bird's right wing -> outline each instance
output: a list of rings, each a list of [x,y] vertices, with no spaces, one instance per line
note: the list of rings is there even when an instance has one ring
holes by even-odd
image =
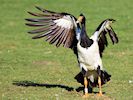
[[[107,34],[109,35],[110,39],[112,42],[114,44],[119,42],[117,35],[113,29],[111,25],[114,21],[115,23],[115,20],[113,19],[107,19],[102,22],[101,23],[97,28],[93,35],[94,38],[98,41],[99,49],[100,56],[102,57],[102,54],[105,49],[105,47],[109,46],[108,45]]]
[[[107,35],[106,37],[107,33],[108,33],[111,40],[113,44],[118,43],[119,40],[118,39],[117,35],[114,31],[112,27],[110,25],[110,27],[108,30],[107,28],[102,31],[99,36],[98,42],[100,55],[102,58],[102,54],[106,46],[108,46]]]
[[[61,44],[62,45],[65,47],[69,48],[73,48],[74,43],[76,38],[75,28],[77,27],[76,20],[77,20],[73,15],[66,13],[60,13],[54,12],[44,9],[43,9],[39,7],[35,7],[39,10],[43,12],[41,13],[37,13],[27,12],[30,14],[36,17],[39,17],[37,18],[29,18],[25,20],[29,22],[25,24],[33,27],[37,27],[37,29],[32,30],[27,33],[33,34],[37,34],[34,36],[33,35],[33,39],[37,39],[40,38],[45,37],[46,41],[47,41],[51,44],[55,44],[58,48]]]

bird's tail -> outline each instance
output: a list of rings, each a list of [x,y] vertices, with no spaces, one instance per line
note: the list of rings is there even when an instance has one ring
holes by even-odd
[[[108,83],[106,82],[110,81],[111,75],[107,72],[104,70],[105,71],[100,71],[102,72],[100,78],[101,76],[101,79],[102,85]]]
[[[110,82],[110,77],[112,76],[105,71],[101,70],[101,77],[100,75],[101,79],[101,84],[103,85],[107,83],[109,80]],[[83,72],[79,72],[74,78],[78,81],[76,82],[82,83],[80,84],[84,85],[84,77],[82,73]],[[89,81],[89,78],[88,81],[92,87],[94,87],[98,86],[98,79],[97,77],[94,81],[94,82]]]

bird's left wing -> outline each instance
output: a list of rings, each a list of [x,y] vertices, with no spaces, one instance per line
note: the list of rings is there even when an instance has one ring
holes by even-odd
[[[31,38],[36,39],[40,38],[45,37],[46,41],[47,41],[51,44],[55,44],[58,48],[61,44],[62,45],[65,47],[69,48],[73,48],[74,42],[76,38],[75,28],[77,27],[76,20],[77,20],[73,15],[66,13],[59,13],[55,12],[40,8],[41,7],[35,7],[43,13],[37,13],[27,12],[30,14],[36,17],[39,17],[37,18],[30,18],[25,20],[29,22],[26,23],[26,25],[34,27],[37,27],[37,29],[32,30],[27,33],[33,34],[37,34],[33,37]]]

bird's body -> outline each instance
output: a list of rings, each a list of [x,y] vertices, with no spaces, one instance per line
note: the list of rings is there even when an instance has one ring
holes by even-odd
[[[109,35],[113,43],[117,43],[118,41],[118,39],[115,33],[110,25],[114,20],[112,19],[107,19],[102,22],[98,27],[94,33],[91,37],[88,37],[87,33],[86,32],[85,17],[81,14],[79,18],[77,20],[73,15],[66,13],[58,13],[50,11],[38,7],[36,8],[40,10],[44,13],[42,14],[29,12],[31,15],[39,17],[41,18],[37,19],[25,19],[29,22],[32,22],[30,23],[25,24],[29,26],[42,27],[28,32],[31,34],[38,34],[33,37],[33,39],[35,39],[45,37],[48,42],[57,46],[58,48],[61,44],[62,45],[67,48],[71,48],[74,52],[76,54],[77,58],[81,71],[75,78],[80,83],[85,85],[85,94],[89,93],[87,89],[88,83],[92,86],[96,86],[99,85],[99,88],[101,88],[101,85],[107,83],[105,82],[109,81],[111,76],[106,72],[103,68],[102,60],[101,59],[103,51],[107,45],[108,44],[106,36],[107,33],[109,33]],[[81,26],[80,28],[80,24],[81,22]]]
[[[78,53],[78,59],[80,63],[80,66],[85,66],[87,67],[83,69],[88,70],[86,69],[91,70],[97,70],[98,64],[101,68],[102,70],[102,62],[99,54],[99,50],[97,41],[94,41],[93,39],[93,43],[90,47],[86,48],[83,48],[80,44],[80,40],[77,45]]]
[[[91,46],[87,48],[83,48],[80,44],[80,40],[77,45],[78,53],[78,57],[79,65],[81,70],[84,69],[87,73],[88,75],[86,76],[90,78],[89,79],[91,78],[91,81],[94,82],[94,78],[97,78],[98,74],[97,76],[97,68],[99,65],[102,71],[102,63],[99,53],[98,45],[96,41],[95,40]]]

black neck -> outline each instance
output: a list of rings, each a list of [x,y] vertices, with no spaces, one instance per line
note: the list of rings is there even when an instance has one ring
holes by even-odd
[[[86,48],[90,47],[93,42],[93,40],[88,37],[86,32],[85,23],[81,23],[81,36],[79,37],[81,37],[80,41],[80,45],[85,48]]]

